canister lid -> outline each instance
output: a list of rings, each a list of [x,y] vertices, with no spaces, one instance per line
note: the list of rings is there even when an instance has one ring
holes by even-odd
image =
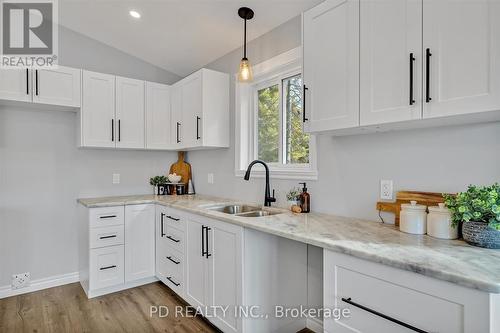
[[[430,212],[442,213],[446,213],[446,214],[450,213],[449,209],[447,208],[446,207],[444,203],[439,203],[438,206],[429,206],[428,208]]]
[[[401,207],[403,210],[420,211],[425,211],[427,207],[428,206],[417,204],[417,201],[410,201],[410,204],[402,204]]]

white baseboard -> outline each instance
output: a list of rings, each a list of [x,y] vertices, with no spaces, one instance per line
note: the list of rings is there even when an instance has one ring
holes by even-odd
[[[88,298],[92,298],[112,293],[117,292],[128,289],[137,287],[143,285],[159,281],[157,277],[153,275],[153,277],[144,278],[142,279],[118,285],[100,289],[87,291],[83,285],[82,286]]]
[[[315,318],[307,318],[306,325],[307,328],[315,332],[316,333],[320,333],[324,332],[323,327],[323,321],[319,319]]]
[[[77,282],[79,281],[79,272],[70,273],[34,280],[31,281],[31,285],[27,287],[18,289],[12,289],[10,285],[0,287],[0,299],[13,296],[32,292],[54,287]]]

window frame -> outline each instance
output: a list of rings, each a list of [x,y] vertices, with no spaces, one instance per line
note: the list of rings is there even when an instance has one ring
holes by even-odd
[[[309,152],[309,164],[287,164],[283,163],[284,154],[283,149],[285,144],[283,134],[284,128],[283,124],[285,113],[283,109],[283,81],[299,74],[303,77],[302,66],[302,48],[299,47],[279,55],[262,63],[255,65],[253,69],[254,80],[251,84],[240,83],[235,79],[236,107],[235,118],[235,175],[239,177],[243,176],[249,163],[258,157],[258,90],[278,84],[280,100],[280,123],[281,127],[279,140],[280,144],[279,158],[280,162],[276,163],[268,163],[272,178],[285,179],[318,180],[316,152],[316,137],[310,133]],[[264,177],[264,168],[256,165],[251,174]]]

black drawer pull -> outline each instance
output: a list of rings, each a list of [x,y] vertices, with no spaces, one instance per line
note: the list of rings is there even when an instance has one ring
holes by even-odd
[[[115,218],[118,216],[114,215],[107,215],[105,216],[100,216],[100,219],[104,219]]]
[[[379,312],[371,309],[359,304],[352,301],[351,298],[341,298],[342,300],[343,301],[351,305],[359,308],[375,315],[378,316],[395,323],[399,325],[414,331],[416,332],[425,333],[429,333],[429,332],[422,330],[411,325],[386,315]]]
[[[180,283],[175,283],[177,282],[173,281],[171,277],[167,277],[168,280],[176,286],[180,286]]]
[[[163,213],[161,213],[161,229],[160,227],[161,231],[161,237],[163,237],[167,234],[164,233],[164,218],[165,214]]]
[[[104,236],[100,237],[101,240],[104,239],[116,238],[118,236],[116,235],[111,235],[107,236]]]
[[[432,54],[429,48],[427,48],[426,51],[426,103],[430,103],[432,100],[432,98],[430,96],[430,63]]]
[[[179,243],[181,241],[170,236],[165,237],[167,238],[175,242],[175,243]]]
[[[414,63],[416,59],[415,58],[413,53],[410,53],[409,64],[409,104],[410,106],[414,104],[415,104],[414,95],[414,90],[413,84],[414,78]]]
[[[26,94],[29,95],[29,71],[30,70],[26,69]]]
[[[166,257],[167,259],[174,263],[178,265],[179,263],[180,265],[180,261],[176,261],[170,256]]]
[[[105,270],[114,268],[118,267],[116,265],[112,265],[112,266],[101,267],[100,270]]]
[[[307,92],[309,88],[305,85],[303,85],[303,121],[304,123],[308,121],[309,120],[306,116],[306,98]]]
[[[179,218],[175,218],[171,216],[165,216],[168,218],[174,221],[180,221],[180,219]]]

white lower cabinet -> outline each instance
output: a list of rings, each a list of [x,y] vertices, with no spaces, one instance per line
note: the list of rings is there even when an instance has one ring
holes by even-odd
[[[90,298],[155,281],[155,231],[154,222],[155,204],[137,205],[94,208],[89,209],[80,207],[79,212],[79,264],[80,282],[88,297]]]
[[[336,321],[332,318],[325,318],[324,323],[325,332],[413,332],[411,331],[450,333],[499,332],[498,320],[493,317],[498,308],[498,302],[493,295],[401,270],[325,250],[324,255],[324,308],[348,308],[351,315]]]

